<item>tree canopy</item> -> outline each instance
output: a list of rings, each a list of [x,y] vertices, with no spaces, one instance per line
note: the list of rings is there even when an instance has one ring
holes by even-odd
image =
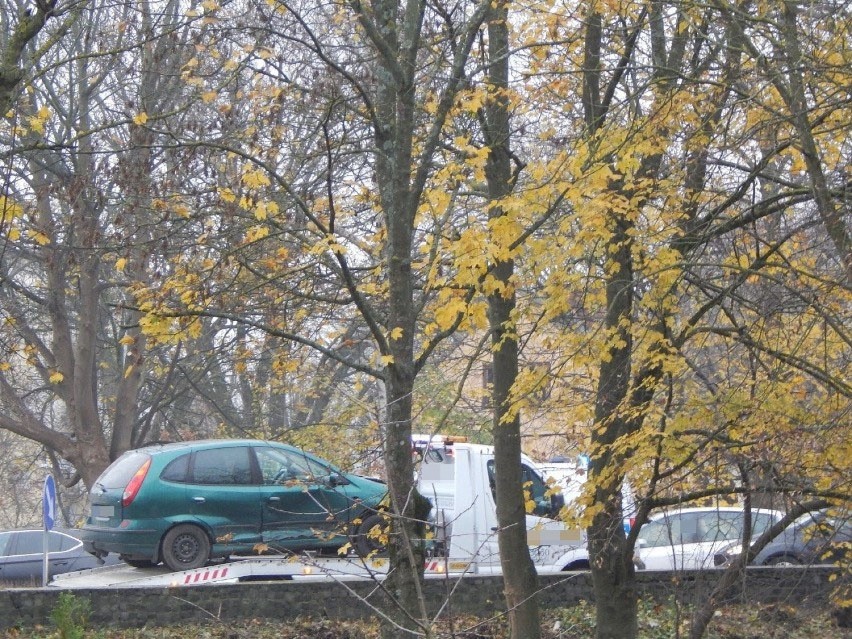
[[[787,508],[812,498],[848,501],[852,362],[852,175],[852,51],[850,2],[597,1],[585,3],[519,2],[334,2],[147,0],[119,6],[91,0],[85,3],[37,3],[28,14],[2,4],[0,51],[2,261],[0,265],[0,428],[42,444],[69,485],[79,478],[88,486],[120,452],[153,440],[219,434],[291,439],[347,464],[365,463],[355,451],[381,448],[401,538],[414,537],[410,436],[449,425],[484,438],[494,408],[496,435],[514,423],[532,451],[591,453],[591,488],[572,517],[589,529],[602,637],[635,635],[632,553],[635,534],[622,531],[621,486],[627,476],[639,495],[639,522],[654,508],[699,498],[758,499]],[[418,561],[404,543],[390,552],[416,576]],[[415,580],[398,584],[401,592],[416,593]]]

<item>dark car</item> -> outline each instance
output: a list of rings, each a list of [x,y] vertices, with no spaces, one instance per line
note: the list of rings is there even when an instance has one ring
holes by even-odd
[[[86,550],[99,556],[114,552],[130,565],[142,567],[164,562],[171,570],[197,569],[212,558],[266,551],[337,550],[351,539],[363,555],[377,548],[376,530],[369,534],[383,520],[377,512],[388,490],[382,482],[342,472],[325,461],[297,448],[280,443],[256,440],[206,440],[150,446],[126,452],[97,479],[90,492],[90,514],[81,532]]]
[[[0,531],[0,584],[41,586],[43,570],[43,557],[44,531],[40,529]],[[48,573],[49,579],[58,574],[91,568],[103,563],[84,550],[82,541],[76,536],[77,530],[50,530],[48,534]],[[112,558],[110,563],[118,563],[117,558]]]
[[[784,566],[834,563],[846,556],[852,556],[852,522],[827,515],[825,510],[813,513],[806,513],[781,532],[763,549],[754,558],[751,565],[766,566]],[[734,545],[717,554],[713,562],[718,566],[726,565],[741,552],[741,546]]]

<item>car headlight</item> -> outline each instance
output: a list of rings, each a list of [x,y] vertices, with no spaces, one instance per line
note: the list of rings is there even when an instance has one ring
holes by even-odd
[[[740,555],[743,549],[741,543],[733,543],[717,551],[714,556],[714,566],[719,567],[727,565]]]

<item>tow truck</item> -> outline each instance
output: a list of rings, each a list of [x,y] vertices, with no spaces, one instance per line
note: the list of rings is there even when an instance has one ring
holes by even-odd
[[[427,444],[414,452],[421,456],[417,477],[418,491],[433,503],[435,535],[424,569],[427,578],[474,574],[501,574],[497,539],[498,525],[493,487],[494,469],[494,447],[445,438],[439,445]],[[230,560],[192,570],[170,572],[165,567],[141,568],[117,565],[58,575],[49,585],[58,588],[175,587],[262,580],[383,579],[388,573],[388,560],[382,557],[324,557],[306,553],[290,556],[267,556]],[[563,503],[560,494],[549,495],[546,479],[528,457],[521,460],[525,480],[536,504],[536,510],[527,516],[528,541],[532,558],[538,572],[544,574],[588,567],[588,557],[583,532],[554,518]]]

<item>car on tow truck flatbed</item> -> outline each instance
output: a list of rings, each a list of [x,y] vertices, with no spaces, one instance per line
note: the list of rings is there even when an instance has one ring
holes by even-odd
[[[259,549],[284,551],[319,550],[335,551],[351,539],[362,552],[368,553],[376,546],[368,532],[382,521],[377,511],[388,490],[383,483],[343,472],[323,460],[297,448],[276,442],[253,440],[206,440],[149,446],[127,452],[102,473],[90,492],[90,512],[80,534],[87,551],[98,556],[115,553],[132,566],[149,567],[163,562],[172,570],[194,569],[206,564],[212,558],[254,553]]]

